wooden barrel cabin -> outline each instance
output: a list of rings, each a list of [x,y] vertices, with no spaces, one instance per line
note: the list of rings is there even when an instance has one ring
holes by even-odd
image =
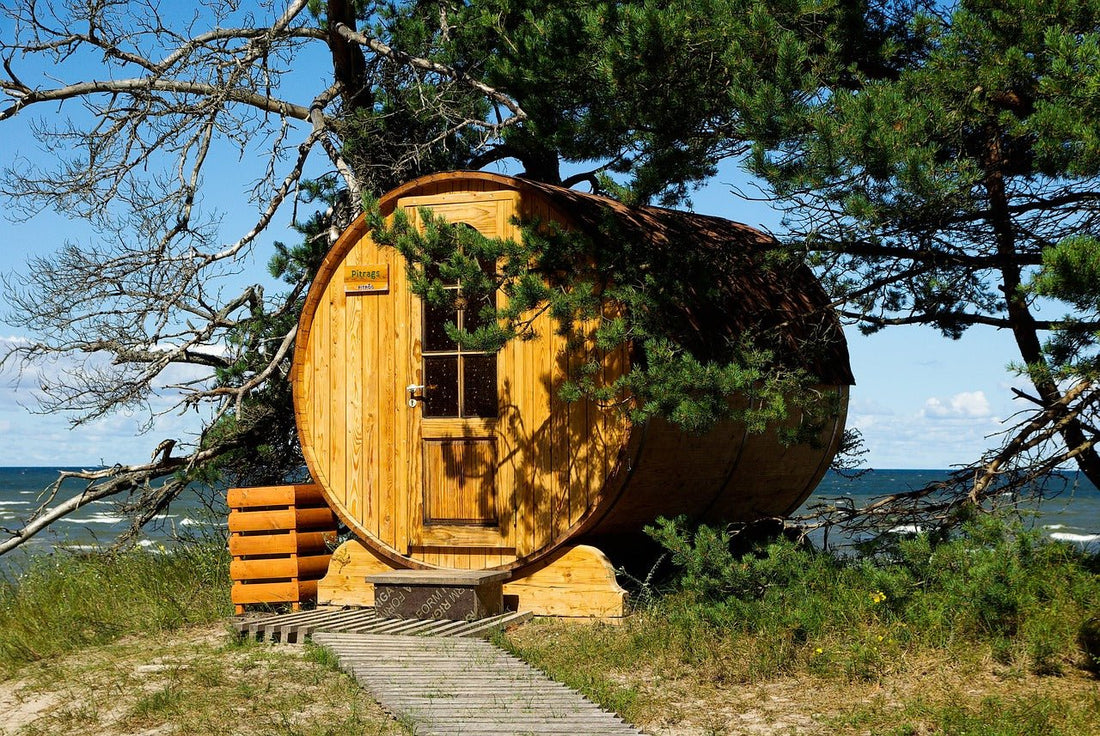
[[[652,207],[629,207],[606,198],[480,171],[425,176],[392,190],[380,200],[384,216],[403,209],[414,221],[421,207],[492,237],[519,238],[516,218],[537,218],[596,234],[596,224],[614,218],[618,232],[675,260],[685,247],[721,248],[728,262],[698,289],[711,294],[710,305],[684,311],[682,322],[698,342],[735,339],[740,332],[765,324],[780,330],[788,358],[820,380],[822,397],[836,408],[814,444],[783,445],[774,428],[754,435],[729,422],[697,437],[657,419],[637,425],[592,401],[563,402],[558,390],[576,359],[546,312],[535,317],[535,340],[513,340],[495,355],[465,351],[447,339],[440,325],[460,315],[426,308],[410,290],[403,256],[373,242],[363,216],[344,232],[327,255],[308,294],[300,322],[294,357],[293,393],[300,437],[308,468],[333,510],[372,553],[392,568],[500,569],[520,575],[565,546],[639,530],[659,516],[687,515],[711,523],[787,515],[806,499],[827,469],[843,433],[848,388],[853,382],[843,336],[821,288],[807,267],[765,269],[762,255],[775,241],[756,229],[717,218]],[[603,380],[610,383],[640,357],[623,348],[600,356]],[[803,355],[801,346],[813,336],[819,349]]]

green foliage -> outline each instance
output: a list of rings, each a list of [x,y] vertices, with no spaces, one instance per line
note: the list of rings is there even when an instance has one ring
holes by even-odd
[[[723,257],[689,245],[664,249],[648,248],[617,229],[609,218],[597,237],[566,231],[551,223],[523,222],[520,241],[487,238],[468,226],[452,225],[426,208],[417,213],[423,227],[416,227],[402,211],[394,213],[391,225],[385,222],[374,201],[366,205],[374,241],[395,248],[405,257],[411,290],[431,306],[478,305],[480,326],[472,332],[447,323],[447,335],[468,350],[498,351],[510,340],[534,338],[532,316],[547,311],[578,357],[560,394],[566,402],[588,397],[605,406],[619,408],[639,423],[660,416],[692,432],[704,431],[720,420],[739,419],[754,433],[782,420],[798,409],[807,409],[808,418],[784,436],[788,441],[807,441],[816,434],[815,413],[827,414],[834,410],[810,391],[813,378],[805,370],[784,365],[767,346],[769,335],[742,335],[739,340],[699,345],[684,319],[685,306],[707,298],[721,304],[720,274],[713,264]],[[601,357],[616,350],[630,350],[631,369],[611,383],[602,381]],[[779,260],[766,267],[783,268],[788,265]],[[733,404],[735,395],[749,399],[743,404]]]
[[[1078,642],[1086,660],[1086,667],[1100,677],[1100,616],[1093,616],[1082,623],[1078,635]]]
[[[1100,242],[1093,235],[1080,235],[1066,238],[1043,252],[1041,268],[1032,280],[1031,289],[1037,294],[1067,302],[1078,310],[1077,314],[1067,315],[1059,324],[1045,346],[1054,370],[1061,376],[1072,375],[1094,379],[1100,376],[1100,326],[1100,290],[1096,287],[1100,282]]]
[[[212,540],[152,550],[136,549],[118,553],[79,554],[62,551],[31,558],[24,570],[12,579],[0,579],[0,671],[90,645],[109,642],[129,633],[161,631],[199,622],[211,622],[230,614],[228,556],[223,540]]]
[[[501,158],[519,159],[527,176],[547,182],[560,182],[562,162],[596,167],[596,173],[625,177],[635,203],[683,201],[692,186],[713,175],[718,160],[744,152],[746,136],[781,129],[771,118],[786,96],[806,89],[808,79],[835,78],[863,68],[886,69],[907,46],[907,31],[897,3],[871,3],[864,17],[854,5],[803,0],[778,2],[753,0],[698,0],[654,3],[644,0],[610,3],[495,0],[458,3],[436,1],[411,3],[349,3],[361,27],[403,52],[451,66],[516,100],[527,117],[490,138],[486,150],[479,150],[479,126],[466,124],[496,117],[480,95],[444,76],[380,65],[338,126],[348,156],[368,191],[379,192],[420,173],[452,168],[478,168]],[[328,6],[315,2],[310,9],[326,25]]]
[[[928,534],[898,539],[890,549],[875,557],[843,558],[801,547],[782,539],[760,543],[744,555],[731,553],[731,530],[689,526],[684,520],[664,520],[647,530],[670,554],[677,571],[672,582],[677,593],[656,603],[651,613],[684,631],[677,635],[695,639],[707,625],[732,635],[762,635],[774,649],[770,659],[758,661],[755,671],[779,674],[803,665],[821,673],[841,673],[860,679],[876,677],[900,652],[927,647],[947,649],[985,644],[1002,663],[1019,663],[1037,674],[1057,674],[1078,663],[1076,640],[1081,624],[1100,604],[1100,582],[1094,571],[1100,560],[995,519],[982,518],[964,526],[956,536],[935,542]]]
[[[214,371],[218,387],[237,388],[250,384],[283,350],[282,366],[289,365],[291,345],[284,338],[295,329],[304,303],[306,290],[329,248],[334,211],[346,203],[346,192],[341,192],[337,179],[328,177],[302,183],[302,202],[327,205],[327,210],[318,210],[304,221],[292,224],[302,239],[296,244],[274,243],[275,252],[267,265],[270,274],[290,285],[290,291],[279,299],[280,309],[273,310],[258,286],[248,304],[249,314],[227,331],[226,342],[231,363]],[[285,482],[301,477],[304,465],[295,422],[291,386],[289,380],[267,380],[249,391],[242,401],[222,413],[206,428],[202,439],[204,447],[219,446],[230,448],[214,461],[195,469],[189,479],[209,484],[256,485]]]
[[[1075,252],[1095,226],[1095,194],[1100,173],[1100,120],[1093,91],[1100,86],[1100,7],[1096,2],[1053,3],[1017,0],[1008,3],[965,0],[945,9],[898,6],[898,15],[908,17],[906,35],[890,37],[879,48],[886,67],[866,65],[851,76],[806,78],[804,92],[780,98],[769,116],[758,123],[753,168],[790,202],[789,223],[810,249],[821,251],[834,291],[849,295],[866,331],[881,329],[895,319],[934,326],[952,337],[994,315],[1018,320],[1005,303],[1018,297],[1019,274],[1055,244],[1069,238]],[[1095,294],[1097,282],[1082,282],[1078,285]],[[1079,305],[1072,293],[1058,296]]]

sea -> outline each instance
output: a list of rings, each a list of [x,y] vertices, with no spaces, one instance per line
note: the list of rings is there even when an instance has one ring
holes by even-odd
[[[1064,473],[1053,479],[1042,502],[1019,508],[1022,523],[1038,528],[1050,538],[1079,546],[1091,552],[1100,552],[1100,491],[1078,473]],[[47,553],[60,549],[82,552],[109,545],[119,533],[127,529],[127,520],[118,512],[112,499],[93,502],[54,524],[14,552],[0,558],[0,571],[16,569],[28,555]],[[911,470],[873,469],[852,478],[830,471],[796,517],[821,503],[863,505],[875,498],[898,491],[920,488],[931,482],[946,478],[950,471],[941,469]],[[157,550],[166,547],[183,538],[225,533],[225,508],[210,502],[211,493],[184,493],[162,517],[146,527],[138,544]],[[2,530],[17,528],[41,503],[44,491],[56,478],[60,468],[42,467],[0,467],[0,543],[8,537]],[[898,529],[908,533],[914,529]],[[67,493],[79,488],[74,485]]]

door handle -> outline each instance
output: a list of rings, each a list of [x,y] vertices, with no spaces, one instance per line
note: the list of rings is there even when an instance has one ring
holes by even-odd
[[[416,408],[418,402],[424,400],[424,396],[418,396],[417,392],[424,391],[425,385],[411,384],[406,387],[406,391],[408,395],[407,403],[410,408]]]

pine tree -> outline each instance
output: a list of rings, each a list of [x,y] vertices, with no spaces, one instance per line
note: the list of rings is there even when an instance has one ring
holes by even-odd
[[[868,332],[903,324],[931,325],[950,338],[978,325],[1010,330],[1036,394],[1030,397],[1062,437],[1064,447],[1044,458],[1043,468],[1074,459],[1094,483],[1100,484],[1095,407],[1098,396],[1087,384],[1068,402],[1065,381],[1091,381],[1095,368],[1098,293],[1096,241],[1100,227],[1100,5],[1091,0],[964,0],[948,8],[933,6],[910,13],[904,35],[888,39],[879,49],[887,64],[820,76],[799,93],[789,95],[757,128],[753,165],[785,202],[793,239],[815,254],[835,293],[846,300],[845,314]],[[1045,320],[1035,315],[1037,293],[1080,309],[1067,319]]]

